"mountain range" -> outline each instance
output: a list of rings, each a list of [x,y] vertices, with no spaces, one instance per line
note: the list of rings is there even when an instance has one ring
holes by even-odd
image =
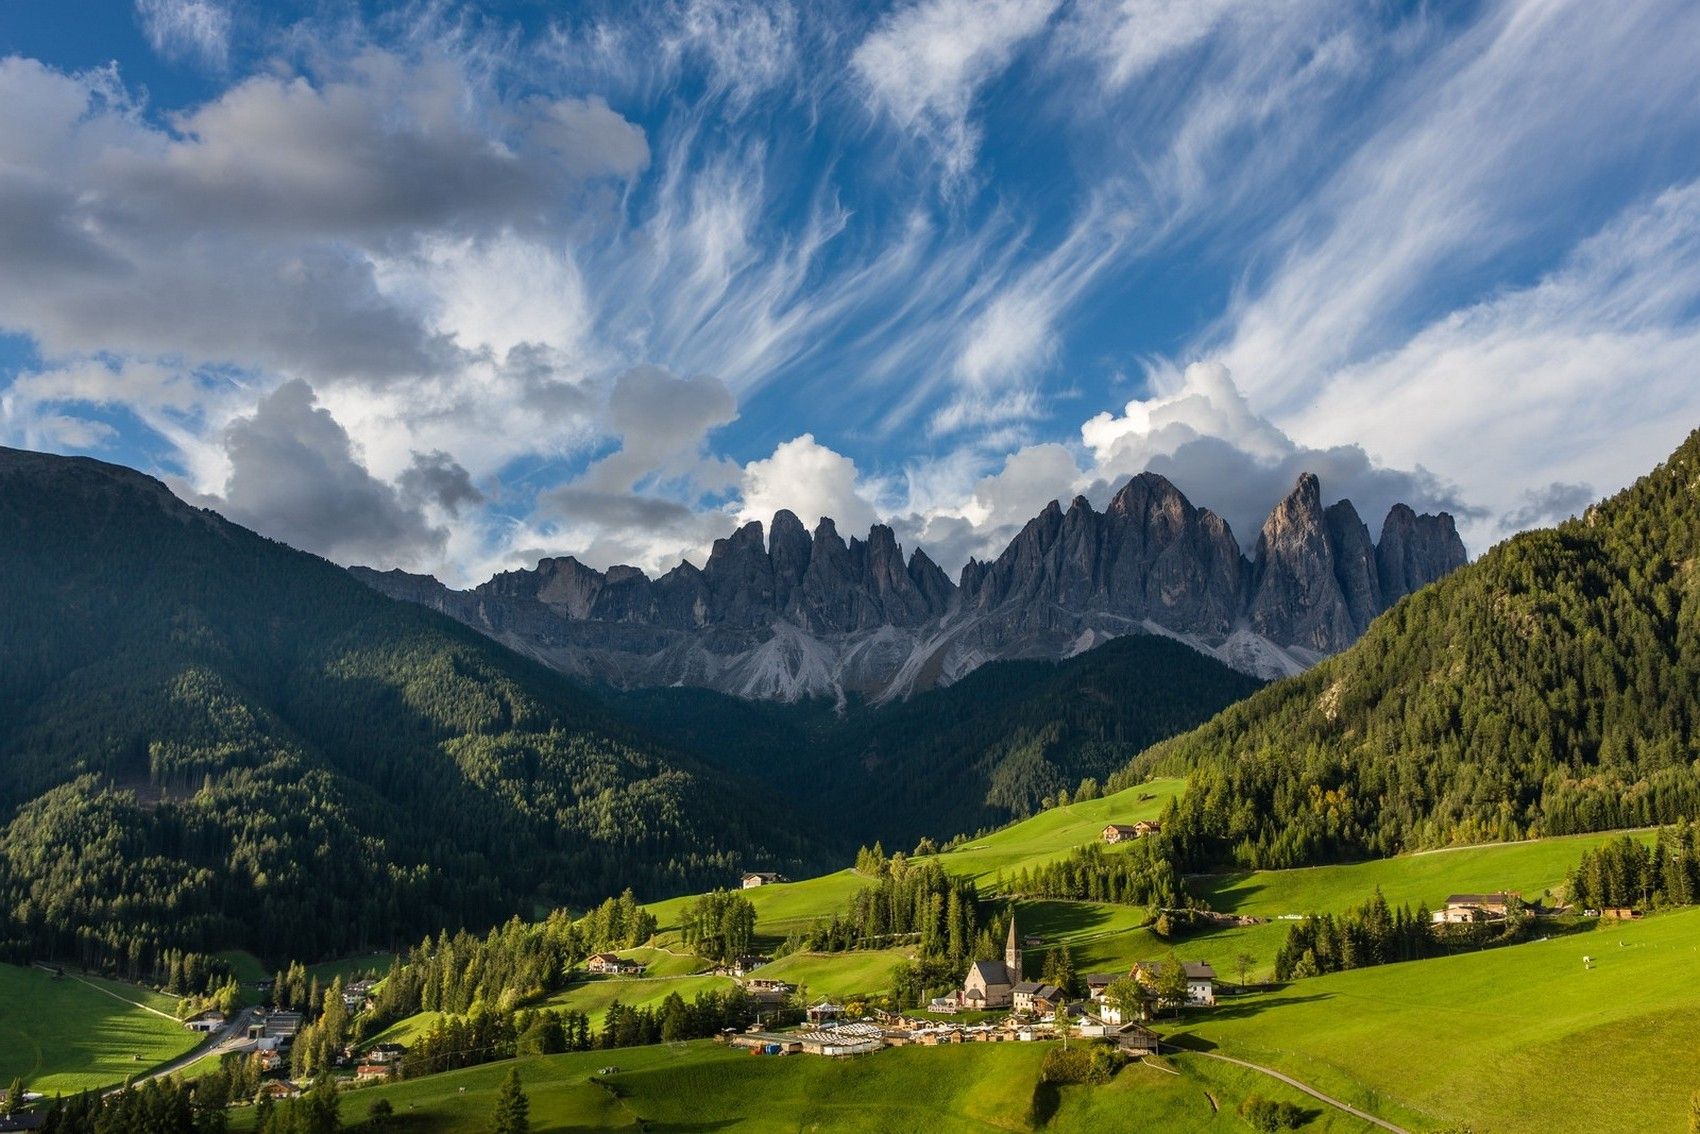
[[[481,927],[562,904],[586,905],[630,887],[647,900],[733,881],[743,869],[772,866],[796,875],[840,864],[862,840],[943,837],[1026,813],[1087,777],[1103,777],[1149,743],[1200,723],[1260,684],[1176,643],[1143,636],[1062,662],[1000,662],[983,667],[968,681],[883,707],[745,701],[705,689],[590,690],[437,612],[384,596],[335,566],[185,503],[148,475],[97,461],[0,448],[0,881],[0,959],[60,958],[152,980],[176,951],[250,950],[272,961],[403,945],[444,927]]]
[[[845,542],[829,517],[809,532],[793,512],[778,511],[767,530],[755,520],[716,542],[702,569],[686,561],[654,580],[630,565],[597,571],[569,557],[543,559],[534,569],[505,572],[470,590],[457,591],[428,576],[355,567],[355,575],[386,594],[432,607],[563,673],[603,687],[698,686],[752,699],[890,702],[954,682],[993,659],[1065,659],[1118,636],[1143,632],[1173,637],[1243,672],[1265,678],[1294,674],[1353,643],[1375,617],[1405,596],[1464,564],[1467,555],[1449,514],[1419,515],[1403,504],[1392,507],[1375,542],[1350,500],[1324,506],[1318,478],[1305,473],[1266,519],[1249,558],[1223,518],[1193,504],[1164,477],[1147,471],[1130,479],[1099,513],[1084,497],[1048,504],[991,562],[968,561],[955,582],[919,547],[906,556],[887,525]]]

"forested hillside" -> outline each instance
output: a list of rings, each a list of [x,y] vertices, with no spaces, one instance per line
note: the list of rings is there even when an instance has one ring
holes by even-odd
[[[1261,683],[1166,637],[1133,634],[1064,661],[1009,661],[986,664],[955,684],[886,706],[852,706],[841,714],[828,702],[799,705],[754,703],[701,689],[648,690],[626,694],[613,701],[648,729],[730,771],[760,779],[804,811],[831,813],[833,829],[857,843],[883,839],[891,847],[908,847],[923,835],[941,839],[1026,817],[1089,780],[1100,783],[1148,744],[1188,729],[1260,688]]]
[[[0,915],[4,954],[64,957],[144,975],[161,968],[166,949],[248,948],[270,959],[314,957],[406,942],[448,926],[480,927],[557,903],[587,902],[632,886],[647,899],[725,881],[748,863],[801,867],[809,853],[794,824],[738,781],[661,751],[563,679],[429,610],[384,598],[333,566],[183,504],[149,477],[98,462],[0,450]]]
[[[1391,609],[1350,650],[1229,709],[1204,727],[1142,753],[1129,771],[1191,769],[1193,779],[1166,832],[1187,863],[1226,862],[1269,868],[1447,844],[1663,823],[1700,812],[1700,433],[1695,433],[1667,461],[1631,487],[1555,530],[1523,533]]]

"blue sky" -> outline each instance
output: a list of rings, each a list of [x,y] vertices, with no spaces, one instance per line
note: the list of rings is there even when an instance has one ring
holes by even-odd
[[[1100,505],[1127,475],[1154,467],[1228,519],[1243,542],[1303,469],[1358,503],[1373,532],[1393,500],[1454,512],[1472,549],[1564,515],[1633,479],[1700,422],[1700,142],[1699,9],[1686,2],[1411,5],[1285,0],[927,0],[889,5],[703,0],[651,3],[376,6],[165,0],[79,5],[13,0],[0,10],[0,442],[132,463],[256,529],[339,560],[434,571],[461,583],[553,553],[662,570],[740,522],[784,507],[855,530],[882,519],[949,568],[995,551],[1049,499],[1083,493]]]

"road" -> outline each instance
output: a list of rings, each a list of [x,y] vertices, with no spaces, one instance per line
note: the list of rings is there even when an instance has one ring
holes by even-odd
[[[183,1070],[191,1064],[210,1055],[220,1055],[247,1048],[249,1044],[247,1035],[250,1024],[257,1022],[257,1010],[251,1007],[243,1009],[219,1031],[210,1035],[202,1044],[181,1056],[152,1070],[146,1075],[139,1078],[138,1082],[165,1077]]]
[[[1315,1099],[1373,1125],[1397,1134],[1411,1134],[1405,1129],[1356,1108],[1342,1101],[1327,1095],[1294,1078],[1270,1068],[1239,1059],[1214,1053],[1185,1048],[1177,1048],[1178,1051],[1213,1059],[1246,1068],[1277,1080]]]

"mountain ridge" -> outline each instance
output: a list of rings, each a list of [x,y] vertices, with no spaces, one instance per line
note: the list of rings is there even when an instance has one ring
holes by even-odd
[[[597,571],[569,556],[543,559],[532,569],[506,571],[469,590],[455,591],[429,576],[353,567],[354,576],[389,595],[431,606],[558,670],[595,684],[622,689],[691,684],[753,699],[863,698],[882,703],[954,681],[991,659],[1066,658],[1124,633],[1170,636],[1255,677],[1288,676],[1349,645],[1393,602],[1461,565],[1467,557],[1450,514],[1420,515],[1401,503],[1389,512],[1378,544],[1345,499],[1323,508],[1320,481],[1307,472],[1269,515],[1248,558],[1224,519],[1191,503],[1167,478],[1146,471],[1129,479],[1100,513],[1083,497],[1049,503],[991,561],[968,560],[954,584],[921,547],[904,554],[890,526],[874,524],[866,537],[841,538],[833,519],[822,517],[811,534],[794,513],[781,509],[766,528],[752,520],[715,542],[702,569],[685,562],[653,579],[629,565]]]
[[[0,956],[59,958],[149,974],[173,950],[250,949],[271,958],[321,956],[400,943],[445,926],[485,926],[544,905],[596,900],[630,884],[653,894],[717,883],[758,862],[794,869],[825,856],[785,808],[749,783],[655,742],[569,680],[434,612],[377,594],[332,563],[260,536],[179,499],[152,477],[102,462],[0,448],[0,767]]]

